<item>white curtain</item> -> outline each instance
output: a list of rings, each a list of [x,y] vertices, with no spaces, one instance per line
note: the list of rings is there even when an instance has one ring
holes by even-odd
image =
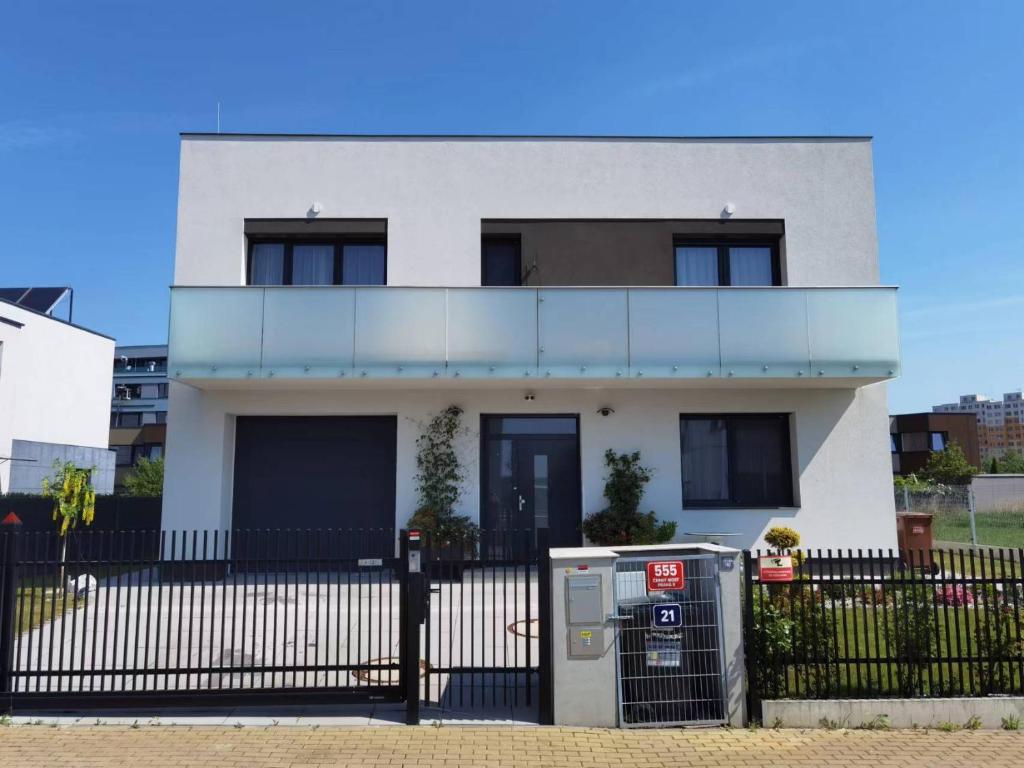
[[[344,246],[343,259],[343,283],[347,285],[385,285],[385,247],[380,244],[352,244]]]
[[[736,286],[772,286],[772,266],[771,249],[766,247],[730,247],[729,252],[729,262],[730,284]]]
[[[292,285],[328,285],[333,284],[334,245],[294,245],[293,252]]]
[[[716,247],[677,247],[675,251],[676,255],[676,284],[682,286],[719,286],[718,263],[718,253]]]
[[[281,285],[284,281],[284,245],[279,243],[261,243],[253,245],[252,252],[250,285]]]
[[[683,419],[681,423],[682,439],[682,464],[684,503],[689,500],[706,501],[727,501],[729,497],[728,448],[726,423],[719,419]]]

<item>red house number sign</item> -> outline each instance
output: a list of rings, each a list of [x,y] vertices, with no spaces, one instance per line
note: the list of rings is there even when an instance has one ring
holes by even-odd
[[[675,590],[683,590],[685,583],[683,561],[652,561],[647,563],[646,570],[647,592]]]

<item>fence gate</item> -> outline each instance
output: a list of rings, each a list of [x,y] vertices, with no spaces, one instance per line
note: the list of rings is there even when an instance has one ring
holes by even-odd
[[[616,643],[619,713],[621,727],[647,727],[677,725],[717,725],[726,723],[726,692],[720,593],[717,558],[713,555],[666,556],[618,559],[615,566],[614,595],[619,627]],[[648,591],[648,573],[654,582],[661,581],[658,591]]]
[[[420,662],[424,704],[441,709],[449,715],[488,719],[535,719],[542,723],[550,721],[550,664],[547,634],[549,628],[541,616],[549,616],[550,565],[547,559],[547,531],[482,531],[477,540],[465,546],[439,545],[424,538],[424,569],[427,587],[422,626],[422,658]]]

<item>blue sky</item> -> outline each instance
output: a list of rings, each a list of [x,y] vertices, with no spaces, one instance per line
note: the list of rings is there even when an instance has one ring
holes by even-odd
[[[0,27],[0,284],[73,284],[76,321],[134,344],[164,339],[174,247],[179,130],[214,130],[216,103],[221,101],[223,131],[275,132],[653,134],[873,134],[882,281],[900,285],[905,375],[890,388],[893,411],[918,410],[974,390],[996,395],[1024,385],[1024,44],[1024,2],[627,2],[300,2],[48,2],[5,0]]]

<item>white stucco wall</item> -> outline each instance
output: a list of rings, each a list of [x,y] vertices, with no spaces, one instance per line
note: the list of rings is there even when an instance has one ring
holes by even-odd
[[[641,451],[644,462],[655,470],[643,506],[679,523],[679,531],[734,531],[742,535],[728,544],[743,547],[762,545],[760,535],[774,523],[795,526],[807,547],[896,547],[895,524],[888,446],[888,421],[884,384],[851,389],[751,389],[697,390],[693,389],[537,390],[534,402],[523,401],[523,391],[490,389],[426,390],[379,389],[240,391],[199,390],[171,382],[172,415],[168,427],[163,527],[168,528],[230,527],[234,415],[397,415],[396,525],[403,525],[415,507],[415,440],[428,417],[452,402],[462,407],[469,433],[462,437],[459,449],[467,474],[460,513],[479,519],[479,434],[481,413],[580,414],[581,470],[584,515],[603,508],[604,450]],[[799,507],[776,510],[682,510],[679,414],[702,412],[785,412],[794,414],[795,484]],[[597,414],[597,408],[608,405],[616,412],[607,418]]]
[[[284,138],[195,136],[182,139],[175,280],[176,285],[236,285],[244,283],[245,243],[243,224],[245,218],[304,218],[314,199],[323,206],[319,218],[386,218],[388,223],[388,285],[479,285],[481,218],[673,218],[718,219],[727,201],[736,204],[735,219],[784,219],[788,284],[793,286],[877,284],[878,272],[871,145],[868,139],[669,139],[647,140],[548,139]]]
[[[11,456],[13,440],[20,440],[106,449],[108,442],[114,340],[4,302],[0,302],[0,316],[22,324],[21,329],[0,321],[0,456]],[[11,464],[0,462],[0,490],[8,490]]]

